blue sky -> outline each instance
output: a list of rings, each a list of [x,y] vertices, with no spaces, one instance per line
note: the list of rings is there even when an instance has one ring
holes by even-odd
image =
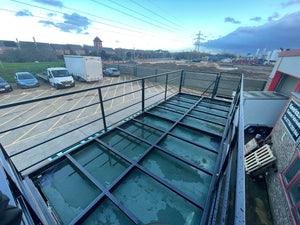
[[[187,51],[194,50],[194,39],[200,30],[201,34],[202,50],[213,52],[231,52],[238,53],[255,52],[257,48],[271,50],[277,48],[300,48],[300,0],[222,0],[208,1],[196,0],[71,0],[2,0],[0,8],[0,25],[2,29],[0,40],[7,40],[32,41],[34,36],[37,42],[69,44],[92,45],[92,41],[97,35],[103,42],[103,46],[115,48],[119,47],[124,48],[147,49],[183,50]]]

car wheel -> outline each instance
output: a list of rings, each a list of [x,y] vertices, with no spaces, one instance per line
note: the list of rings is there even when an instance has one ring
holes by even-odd
[[[58,85],[56,84],[54,84],[55,89],[59,89]]]

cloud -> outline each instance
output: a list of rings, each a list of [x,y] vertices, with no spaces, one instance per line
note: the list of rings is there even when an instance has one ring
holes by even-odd
[[[85,31],[91,23],[87,17],[81,16],[80,15],[76,13],[71,13],[73,14],[64,14],[63,17],[66,20],[63,22],[59,22],[55,23],[51,21],[45,20],[41,20],[38,22],[44,24],[44,26],[49,27],[53,26],[54,27],[59,28],[61,31],[70,33],[85,34],[89,34],[89,33]]]
[[[230,17],[226,17],[224,20],[224,22],[228,22],[236,24],[239,24],[241,22],[236,20],[235,19]]]
[[[288,6],[296,4],[300,4],[300,0],[292,0],[287,2],[281,3],[282,8],[283,7],[284,9],[284,7],[288,7]]]
[[[40,20],[39,23],[41,23],[46,27],[50,27],[55,25],[52,21],[44,20]]]
[[[55,13],[48,13],[47,16],[50,17],[54,17],[58,15]]]
[[[34,15],[28,10],[22,9],[24,10],[18,11],[19,12],[15,13],[15,16],[20,17],[30,17]]]
[[[300,11],[292,14],[289,14],[280,19],[273,21],[268,22],[265,24],[260,26],[244,27],[240,27],[228,35],[218,39],[209,41],[202,44],[204,47],[212,49],[237,53],[244,53],[255,52],[257,48],[264,49],[266,46],[268,50],[272,50],[280,48],[280,47],[293,49],[296,48],[300,48],[300,22]]]
[[[63,8],[63,6],[64,6],[62,2],[58,0],[32,0],[34,1],[42,4],[49,5],[61,8]]]
[[[250,20],[259,22],[260,21],[263,19],[260,17],[252,17],[254,18],[250,18]]]
[[[276,11],[272,16],[268,17],[268,21],[273,21],[273,19],[278,18],[279,18],[279,15]]]

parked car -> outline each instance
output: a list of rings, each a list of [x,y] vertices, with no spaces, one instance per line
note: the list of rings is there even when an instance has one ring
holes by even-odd
[[[27,72],[19,72],[15,74],[15,80],[17,85],[22,88],[27,88],[38,87],[40,86],[39,82],[31,73]]]
[[[8,92],[13,90],[13,89],[9,83],[2,78],[0,76],[0,92]]]
[[[103,73],[104,75],[109,76],[119,76],[120,75],[120,71],[118,69],[114,68],[108,68],[104,70]]]

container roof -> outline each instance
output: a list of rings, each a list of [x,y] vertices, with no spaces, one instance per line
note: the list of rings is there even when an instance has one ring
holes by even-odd
[[[278,56],[281,57],[287,57],[296,56],[300,56],[300,49],[293,49],[291,50],[285,51],[278,53]]]

